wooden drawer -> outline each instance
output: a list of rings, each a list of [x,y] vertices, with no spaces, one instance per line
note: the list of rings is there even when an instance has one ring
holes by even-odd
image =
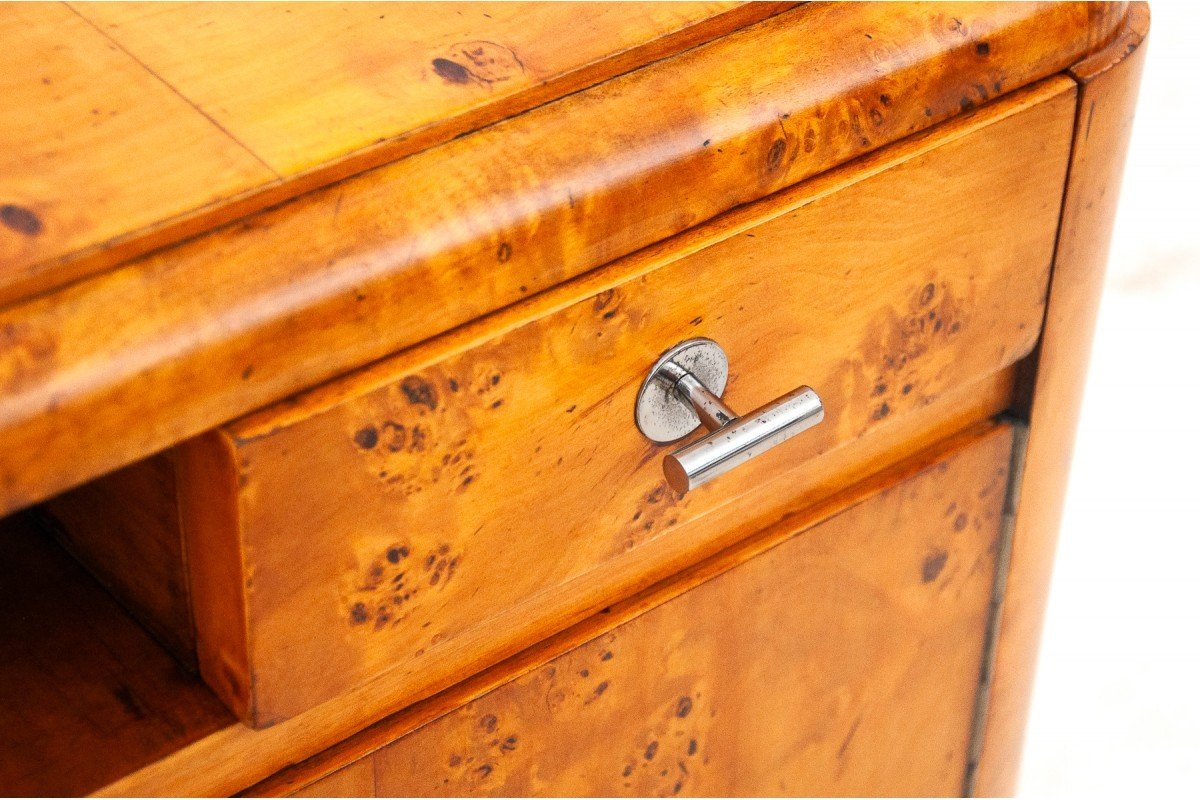
[[[501,313],[184,445],[179,479],[202,674],[238,714],[258,727],[281,721],[385,673],[412,688],[413,697],[542,638],[610,601],[736,540],[747,521],[762,519],[832,480],[833,463],[868,471],[887,440],[912,442],[1007,404],[1008,367],[1031,350],[1040,328],[1074,114],[1074,84],[1055,78],[940,128],[751,206]],[[828,412],[823,425],[681,499],[666,488],[659,463],[666,450],[645,440],[631,422],[636,391],[649,366],[666,347],[697,334],[714,338],[729,352],[732,374],[726,396],[734,407],[752,408],[805,382],[821,392]]]
[[[783,526],[680,577],[674,591],[641,598],[611,612],[632,617],[552,658],[514,665],[506,682],[430,717],[420,711],[402,714],[258,789],[309,796],[663,796],[667,795],[900,796],[959,795],[963,788],[1002,526],[1013,430],[1005,425],[982,425],[861,486],[816,518]]]

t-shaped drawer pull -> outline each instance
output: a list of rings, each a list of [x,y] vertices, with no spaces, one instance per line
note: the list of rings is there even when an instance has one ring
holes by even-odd
[[[741,418],[720,400],[728,375],[728,360],[720,346],[707,338],[696,338],[682,342],[664,353],[654,365],[639,391],[635,416],[639,430],[652,441],[665,443],[681,439],[702,423],[710,434],[667,455],[662,466],[669,485],[682,495],[821,422],[824,417],[823,404],[813,388],[802,386]]]

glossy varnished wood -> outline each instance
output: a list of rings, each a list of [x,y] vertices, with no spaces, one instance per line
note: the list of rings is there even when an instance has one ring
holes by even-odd
[[[411,153],[777,13],[785,4],[684,3],[640,6],[497,4],[476,3],[446,10],[435,4],[91,4],[5,4],[4,92],[10,113],[0,132],[5,157],[0,201],[38,225],[0,225],[0,304],[57,286],[334,180]],[[477,71],[458,82],[452,67],[435,70],[439,57],[466,63]],[[490,47],[481,55],[454,46],[500,42],[501,63]]]
[[[783,14],[710,43],[353,178],[56,292],[0,310],[0,381],[7,398],[0,408],[0,511],[17,508],[154,452],[233,417],[497,309],[882,145],[961,113],[1069,65],[1095,44],[1108,20],[1081,4],[893,6],[814,5]]]
[[[462,698],[511,679],[513,663],[528,664],[568,648],[563,642],[579,643],[616,624],[627,615],[661,602],[661,594],[648,589],[631,601],[614,604],[612,596],[587,591],[588,607],[568,618],[550,620],[528,640],[529,651],[483,652],[459,674],[432,676],[414,690],[411,682],[387,675],[309,712],[266,729],[256,730],[235,723],[97,791],[105,795],[216,795],[234,793],[284,767],[334,746],[371,722],[406,707],[405,719],[428,719],[464,703]],[[718,511],[726,531],[711,551],[717,554],[707,566],[696,569],[696,552],[687,549],[630,589],[636,593],[660,580],[679,590],[721,570],[716,566],[749,557],[778,539],[754,539],[754,534],[764,529],[791,531],[843,509],[868,492],[912,471],[912,463],[891,467],[919,451],[944,452],[943,439],[961,440],[957,433],[1006,408],[1012,399],[1012,368],[980,383],[971,385],[882,425],[858,448],[843,448],[772,477],[759,492],[747,494]],[[345,744],[360,754],[364,742],[379,742],[377,729]],[[787,503],[760,503],[761,498],[791,498]],[[667,579],[681,571],[686,573],[682,585]],[[928,465],[937,456],[923,455],[916,463]],[[297,780],[290,771],[279,780]],[[511,659],[497,666],[497,661],[511,655]]]
[[[79,795],[123,776],[231,724],[226,708],[198,679],[173,660],[85,571],[29,521],[15,516],[0,522],[0,793],[12,796]]]
[[[2,3],[0,11],[0,97],[4,97],[4,118],[0,126],[0,306],[46,285],[33,277],[53,269],[61,256],[121,237],[161,220],[216,203],[251,186],[275,180],[274,172],[166,85],[70,9],[60,3]],[[68,268],[64,280],[76,273]]]
[[[1122,32],[1108,47],[1073,68],[1072,74],[1080,83],[1077,123],[1045,326],[1025,409],[1030,421],[1029,445],[1020,488],[1010,571],[1007,580],[980,763],[974,786],[977,796],[1011,795],[1016,790],[1021,747],[1033,689],[1038,648],[1071,458],[1117,202],[1145,50],[1142,44],[1149,31],[1149,10],[1145,3],[1134,4]]]
[[[257,614],[247,614],[248,576],[274,598],[265,636],[293,637],[312,609],[341,608],[347,638],[322,643],[341,673],[316,665],[310,709],[257,731],[239,723],[55,546],[13,521],[0,536],[0,661],[0,788],[36,793],[366,795],[410,792],[797,793],[1012,791],[1083,369],[1145,31],[1145,7],[1115,4],[858,5],[659,6],[583,13],[570,35],[542,36],[505,7],[461,6],[462,25],[433,5],[403,10],[438,35],[404,37],[389,7],[230,7],[229,18],[257,23],[246,34],[208,7],[43,6],[20,17],[0,82],[23,103],[0,134],[22,145],[0,184],[0,514],[222,425],[222,430],[55,500],[60,537],[160,637],[189,601],[178,585],[185,568],[200,588],[207,677],[243,714],[252,710]],[[631,393],[660,347],[698,332],[737,342],[730,402],[748,408],[818,373],[836,410],[823,427],[682,503],[654,490],[661,450],[631,439]],[[994,536],[962,575],[962,534],[938,541],[951,494],[992,510],[1002,493],[975,459],[1005,466],[1009,429],[972,425],[1014,405],[1033,425],[1009,569],[993,587]],[[406,639],[362,645],[367,603],[404,563],[418,560],[419,600],[397,588]],[[860,650],[834,644],[910,612],[943,620],[918,645],[889,628]],[[355,51],[301,52],[297,12]],[[665,760],[681,724],[703,734],[674,775]],[[160,198],[217,164],[224,184],[184,188],[181,210]],[[288,523],[326,552],[274,551]],[[779,721],[771,712],[803,693],[831,701]],[[1046,268],[1059,203],[1065,203],[1044,328]],[[241,153],[271,175],[225,180]],[[165,129],[183,149],[137,164],[130,152],[157,152]],[[116,113],[80,132],[63,123],[111,106]],[[1010,592],[998,625],[985,600],[1007,581]],[[903,515],[888,531],[839,519]],[[504,737],[479,734],[490,717],[515,723]],[[674,269],[700,289],[663,292]],[[592,648],[620,636],[628,661]],[[190,553],[177,550],[179,518],[191,525]],[[347,502],[362,506],[363,529],[348,524]],[[307,638],[298,648],[301,671],[314,669]],[[102,203],[102,235],[83,201]],[[759,608],[778,625],[754,629]],[[343,550],[323,529],[343,526]],[[295,575],[297,603],[278,575]]]
[[[185,471],[184,524],[190,550],[214,567],[215,588],[194,579],[201,671],[239,714],[257,726],[289,718],[387,670],[402,670],[414,681],[458,673],[481,652],[524,640],[550,620],[575,613],[590,593],[618,595],[658,566],[661,549],[703,548],[726,532],[709,514],[783,470],[856,441],[882,424],[1007,367],[1032,349],[1041,317],[1074,110],[1073,89],[1067,80],[1048,82],[941,137],[933,148],[881,171],[857,168],[835,192],[810,191],[754,209],[759,224],[698,251],[459,352],[405,354],[317,394],[266,412],[183,448],[213,453],[182,460],[222,458],[224,475]],[[682,499],[672,496],[660,473],[663,448],[647,442],[630,422],[637,387],[657,355],[669,345],[696,334],[721,341],[734,367],[726,399],[751,408],[806,382],[819,389],[827,407],[823,426]],[[982,232],[966,206],[987,214],[990,226]],[[243,598],[240,611],[231,610],[233,584]],[[345,401],[328,406],[330,392],[346,395]],[[230,640],[226,617],[240,623]]]
[[[448,6],[433,2],[375,3],[344,4],[296,3],[202,5],[137,3],[75,4],[71,7],[192,102],[281,176],[296,176],[318,170],[339,173],[392,160],[683,49],[786,9],[790,3],[743,4],[730,2],[652,3],[465,3]]]
[[[785,523],[766,533],[760,549],[722,558],[712,578],[545,663],[525,664],[512,680],[426,723],[404,714],[255,791],[286,791],[294,780],[306,797],[352,791],[377,796],[520,796],[955,795],[961,787],[1005,493],[1012,431],[1004,426],[977,429],[855,492],[849,508],[819,522]],[[369,754],[343,768],[357,748]]]

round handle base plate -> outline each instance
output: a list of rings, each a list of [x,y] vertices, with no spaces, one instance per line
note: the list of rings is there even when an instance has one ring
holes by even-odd
[[[677,396],[674,390],[675,381],[662,367],[668,362],[673,362],[692,374],[711,392],[719,397],[723,394],[728,377],[728,360],[722,348],[715,342],[706,338],[694,338],[675,345],[660,356],[644,381],[638,393],[635,414],[636,427],[649,439],[658,443],[667,443],[683,438],[700,426],[700,421],[690,405]]]

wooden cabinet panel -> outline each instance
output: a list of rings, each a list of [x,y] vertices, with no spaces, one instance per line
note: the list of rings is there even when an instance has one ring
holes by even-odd
[[[183,663],[196,668],[194,624],[190,604],[187,573],[176,496],[174,460],[169,452],[134,464],[48,501],[33,512],[39,520],[115,597]]]
[[[939,140],[928,151],[876,172],[867,166],[786,205],[759,207],[752,223],[697,251],[498,334],[432,343],[184,447],[183,514],[192,558],[200,660],[205,676],[239,714],[256,725],[275,724],[393,668],[418,681],[456,672],[489,649],[530,643],[591,603],[658,576],[668,563],[715,547],[729,531],[713,512],[770,478],[854,442],[953,391],[993,375],[1029,352],[1039,331],[1073,112],[1073,90],[1056,82],[990,124]],[[730,403],[749,409],[807,382],[825,397],[824,425],[680,500],[665,487],[659,463],[665,450],[645,440],[630,421],[638,384],[662,349],[696,334],[720,341],[731,357]],[[787,492],[761,502],[786,503]]]
[[[962,789],[1007,484],[1012,433],[1006,425],[977,432],[917,471],[813,527],[796,529],[780,544],[448,713],[303,791],[304,795],[336,794],[353,773],[355,792],[391,796],[519,796],[958,795]],[[373,764],[373,782],[366,782],[363,761]]]
[[[1037,355],[1036,379],[1029,382],[1024,403],[1030,426],[1030,442],[1014,536],[1012,562],[994,669],[995,683],[987,713],[987,729],[975,790],[980,797],[1015,793],[1025,725],[1032,695],[1043,614],[1050,589],[1054,555],[1091,346],[1102,291],[1112,225],[1117,211],[1119,186],[1132,126],[1151,15],[1146,2],[1132,5],[1122,30],[1110,45],[1077,65],[1071,72],[1081,84],[1077,127],[1055,261],[1055,274],[1041,346]]]

